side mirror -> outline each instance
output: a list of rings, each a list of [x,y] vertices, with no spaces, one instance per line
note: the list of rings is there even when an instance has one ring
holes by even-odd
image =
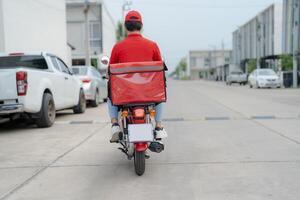
[[[107,56],[103,56],[101,59],[101,63],[104,65],[108,65],[109,63],[109,57]]]

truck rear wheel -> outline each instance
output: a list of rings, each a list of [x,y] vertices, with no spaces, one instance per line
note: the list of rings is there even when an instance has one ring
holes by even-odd
[[[54,123],[56,115],[56,113],[55,104],[52,95],[48,93],[45,93],[43,96],[42,104],[39,117],[35,122],[38,127],[40,128],[44,128],[51,127]]]
[[[79,100],[77,105],[73,108],[73,112],[76,114],[80,114],[85,112],[86,108],[86,101],[85,96],[83,90],[80,90],[79,96]]]

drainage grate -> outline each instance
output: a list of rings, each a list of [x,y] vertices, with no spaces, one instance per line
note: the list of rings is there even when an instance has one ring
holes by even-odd
[[[277,117],[273,116],[252,116],[251,119],[274,119]]]
[[[185,121],[184,118],[165,118],[167,119],[163,119],[163,121],[170,122],[174,122]]]
[[[211,121],[224,120],[230,120],[230,117],[205,117],[205,120]]]
[[[70,124],[93,124],[93,121],[71,121]]]

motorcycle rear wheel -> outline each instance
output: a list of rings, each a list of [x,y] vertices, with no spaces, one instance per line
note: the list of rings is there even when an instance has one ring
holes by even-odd
[[[145,170],[145,151],[140,152],[136,151],[135,150],[134,157],[134,163],[135,171],[138,176],[142,176],[144,174]]]

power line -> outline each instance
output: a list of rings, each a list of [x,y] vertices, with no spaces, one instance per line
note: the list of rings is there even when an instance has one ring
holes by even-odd
[[[136,2],[136,5],[140,5],[160,7],[167,7],[171,9],[175,7],[179,7],[183,9],[186,8],[201,8],[205,9],[210,8],[245,8],[254,7],[252,8],[259,7],[265,7],[269,4],[224,4],[214,5],[198,3],[188,3],[182,4],[184,3],[166,2],[159,2],[159,5],[152,2]],[[110,4],[113,5],[119,6],[120,4],[121,3],[113,2]]]

